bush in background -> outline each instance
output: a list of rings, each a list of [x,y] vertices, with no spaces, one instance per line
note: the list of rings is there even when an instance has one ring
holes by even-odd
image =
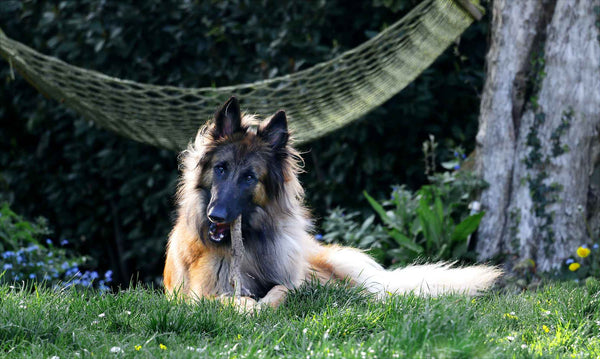
[[[364,191],[365,196],[378,216],[380,223],[375,223],[375,214],[362,221],[359,213],[353,212],[346,214],[340,208],[330,212],[323,222],[324,232],[323,238],[327,243],[337,242],[365,249],[381,263],[387,266],[403,265],[419,259],[438,261],[473,261],[476,257],[470,245],[471,234],[476,230],[484,213],[478,211],[474,198],[485,185],[469,171],[458,171],[464,159],[460,151],[455,151],[455,160],[447,162],[443,165],[456,169],[452,172],[436,173],[429,177],[430,183],[415,191],[411,191],[404,186],[393,186],[391,194],[388,199],[379,202]],[[426,150],[425,157],[430,156]],[[431,145],[435,146],[432,140]]]
[[[12,211],[6,203],[0,205],[0,283],[27,282],[40,282],[46,285],[62,287],[76,286],[95,287],[103,291],[109,290],[108,286],[112,280],[112,271],[107,271],[102,278],[97,271],[86,270],[81,273],[79,266],[91,264],[89,258],[75,255],[67,248],[69,241],[62,239],[58,245],[48,238],[49,232],[45,220],[41,218],[34,222],[27,221]]]

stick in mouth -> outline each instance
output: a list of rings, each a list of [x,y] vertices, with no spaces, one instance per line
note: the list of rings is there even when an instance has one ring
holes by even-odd
[[[242,239],[241,222],[241,214],[232,223],[230,228],[231,238],[231,252],[232,258],[230,276],[230,282],[234,289],[234,297],[241,297],[241,258],[244,252],[244,248]]]

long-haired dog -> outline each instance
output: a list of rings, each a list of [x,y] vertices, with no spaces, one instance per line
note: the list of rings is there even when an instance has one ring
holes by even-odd
[[[242,236],[245,249],[240,262],[242,299],[237,303],[248,308],[258,304],[279,305],[289,290],[312,278],[325,282],[334,279],[346,280],[350,283],[382,296],[387,293],[413,293],[433,295],[449,292],[473,294],[490,286],[501,273],[498,269],[482,265],[460,268],[452,268],[445,264],[416,265],[393,271],[386,271],[369,256],[356,249],[334,245],[324,245],[316,241],[310,233],[311,221],[303,203],[303,190],[297,178],[300,158],[298,152],[291,146],[286,114],[281,110],[259,125],[254,117],[241,114],[238,101],[233,96],[216,113],[213,121],[199,130],[194,142],[181,154],[182,176],[178,191],[178,217],[169,238],[164,275],[164,285],[168,294],[191,298],[207,297],[222,298],[234,293],[229,280],[232,260],[230,225],[240,214],[242,219]]]

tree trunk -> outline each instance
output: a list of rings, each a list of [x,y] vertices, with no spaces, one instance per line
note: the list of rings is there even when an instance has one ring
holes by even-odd
[[[496,0],[493,4],[491,44],[487,59],[487,75],[481,104],[480,127],[477,136],[477,171],[490,186],[482,193],[481,202],[486,213],[479,227],[477,249],[480,259],[502,258],[511,270],[513,265],[524,260],[533,260],[538,270],[547,271],[559,268],[578,246],[600,241],[600,0]]]

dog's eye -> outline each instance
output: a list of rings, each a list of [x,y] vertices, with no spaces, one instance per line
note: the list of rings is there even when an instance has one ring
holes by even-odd
[[[246,175],[246,182],[250,184],[254,182],[256,179],[257,178],[253,175],[251,174],[247,174],[249,175]]]
[[[214,169],[215,173],[218,175],[223,175],[225,171],[225,170],[224,166],[216,166]]]

